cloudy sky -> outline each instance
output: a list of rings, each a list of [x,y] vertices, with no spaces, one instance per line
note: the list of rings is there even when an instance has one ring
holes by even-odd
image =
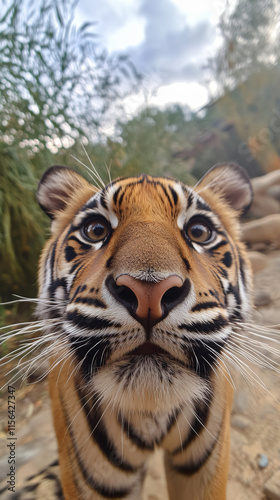
[[[101,46],[106,47],[110,53],[116,52],[128,54],[138,69],[146,76],[151,92],[148,98],[149,103],[163,105],[172,102],[186,103],[193,109],[197,110],[207,102],[208,95],[205,86],[205,74],[202,68],[208,57],[214,53],[219,43],[219,39],[217,25],[219,16],[225,4],[224,0],[189,0],[80,0],[77,12],[77,22],[96,21],[94,31],[98,34]],[[130,99],[130,103],[132,107],[137,105],[137,100]],[[154,88],[158,89],[155,96],[152,92]]]

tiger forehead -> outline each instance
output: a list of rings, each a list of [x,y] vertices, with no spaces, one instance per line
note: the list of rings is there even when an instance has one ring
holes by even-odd
[[[111,198],[111,203],[119,213],[121,215],[127,211],[135,213],[140,212],[157,212],[161,214],[166,213],[176,216],[186,201],[186,193],[190,196],[190,191],[178,182],[170,179],[150,176],[146,175],[142,175],[135,178],[122,179],[114,183],[112,187]]]

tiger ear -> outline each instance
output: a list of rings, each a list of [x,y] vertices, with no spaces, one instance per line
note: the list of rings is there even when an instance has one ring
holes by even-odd
[[[250,179],[245,169],[240,166],[236,163],[231,162],[229,163],[218,163],[209,170],[195,186],[197,192],[199,193],[204,190],[209,189],[223,197],[230,207],[237,211],[242,215],[249,209],[253,198],[253,192]]]
[[[39,205],[51,219],[54,219],[58,211],[62,211],[66,206],[70,199],[75,193],[75,192],[84,187],[89,185],[85,179],[79,174],[73,170],[67,167],[58,165],[50,167],[44,174],[41,179],[38,186],[36,196]]]

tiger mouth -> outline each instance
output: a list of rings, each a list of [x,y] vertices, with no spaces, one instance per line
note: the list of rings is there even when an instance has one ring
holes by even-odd
[[[168,355],[168,354],[165,350],[158,346],[148,341],[146,341],[128,354],[131,355],[146,355],[161,354]]]

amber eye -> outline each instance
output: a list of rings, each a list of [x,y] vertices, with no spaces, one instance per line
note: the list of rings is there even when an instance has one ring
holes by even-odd
[[[84,236],[89,240],[96,243],[101,241],[105,239],[108,235],[110,230],[110,225],[105,219],[99,218],[90,220],[83,226],[82,231],[83,236]]]
[[[193,242],[200,244],[204,244],[208,243],[213,239],[214,235],[214,230],[209,226],[211,225],[202,220],[194,220],[186,224],[185,228],[185,232],[188,238]]]

